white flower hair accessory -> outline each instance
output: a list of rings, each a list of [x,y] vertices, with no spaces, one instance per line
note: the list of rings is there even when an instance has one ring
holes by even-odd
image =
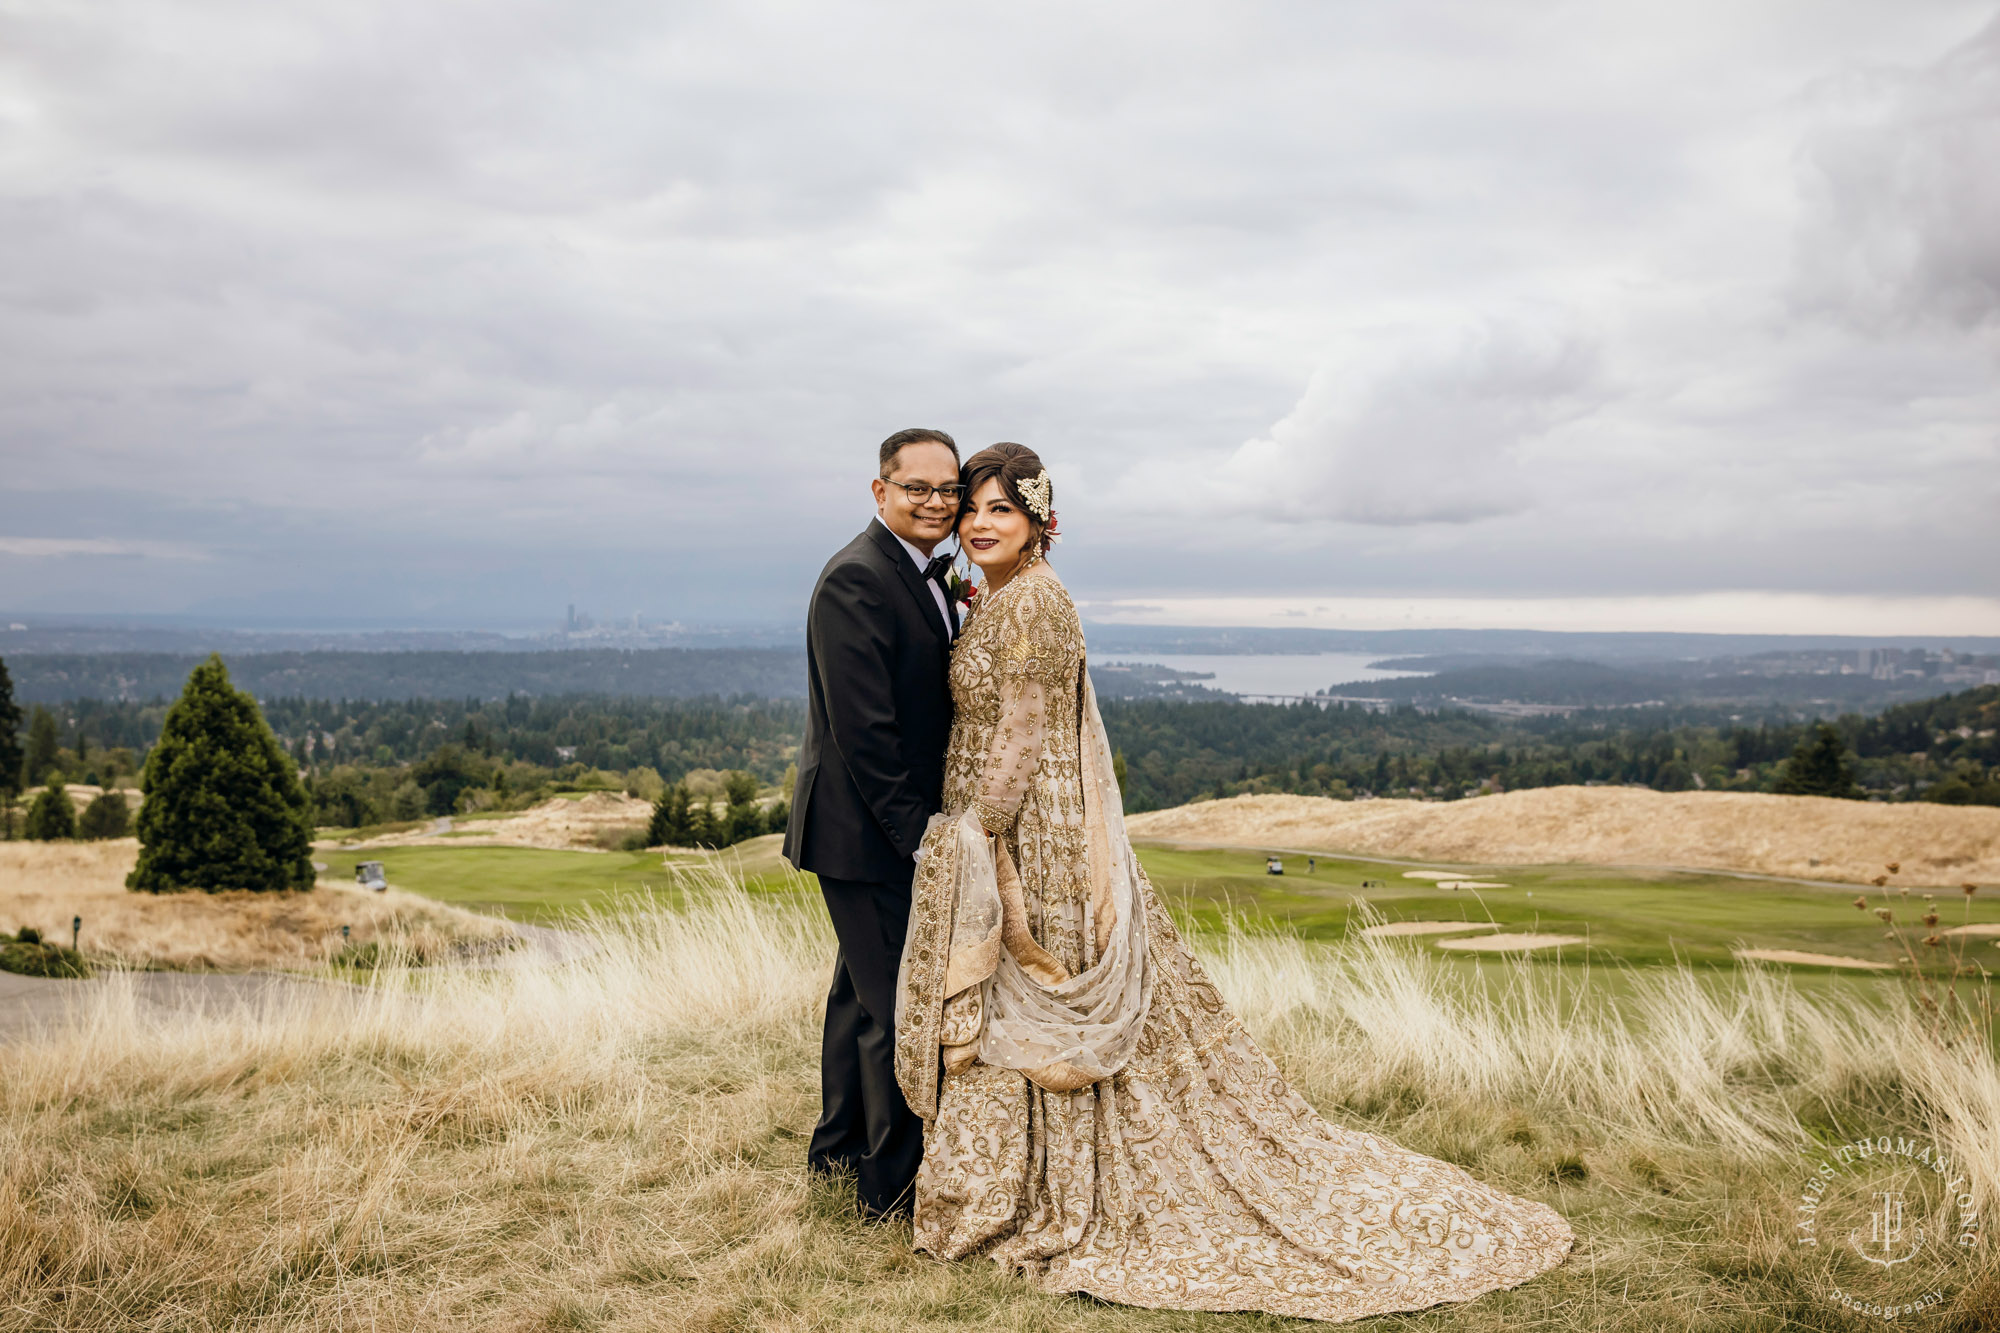
[[[1025,504],[1040,522],[1046,523],[1051,515],[1052,484],[1049,472],[1045,469],[1034,477],[1021,481],[1018,488]]]

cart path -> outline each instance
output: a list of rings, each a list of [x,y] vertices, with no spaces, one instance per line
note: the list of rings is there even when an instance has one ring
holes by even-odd
[[[120,984],[129,984],[142,1007],[165,1013],[246,1011],[257,1014],[298,1001],[311,1002],[359,994],[361,989],[345,982],[276,972],[219,973],[211,972],[129,972],[82,980],[29,977],[0,971],[0,1044],[71,1022],[73,1014],[116,978]],[[515,922],[526,946],[508,953],[444,965],[467,968],[524,968],[565,965],[596,953],[597,942],[577,932]]]
[[[142,1007],[164,1012],[259,1012],[306,998],[317,999],[355,991],[343,984],[268,972],[234,973],[137,972],[116,974],[119,984],[129,985]],[[103,976],[85,980],[37,978],[0,972],[0,1043],[71,1022],[73,1014],[111,982]]]

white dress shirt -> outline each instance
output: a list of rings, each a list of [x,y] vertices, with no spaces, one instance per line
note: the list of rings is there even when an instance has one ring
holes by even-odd
[[[949,635],[952,625],[952,616],[940,583],[936,580],[924,579],[925,584],[933,596]],[[892,534],[908,553],[921,577],[931,558],[923,554],[921,550],[892,530]]]

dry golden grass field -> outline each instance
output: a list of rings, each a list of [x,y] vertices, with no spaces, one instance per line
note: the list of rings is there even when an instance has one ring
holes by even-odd
[[[907,1226],[862,1224],[841,1188],[806,1176],[803,1150],[817,1112],[818,1026],[834,941],[817,897],[761,875],[739,855],[667,861],[661,893],[620,896],[617,914],[572,921],[587,947],[498,967],[382,968],[351,984],[293,985],[243,1009],[152,1004],[118,971],[85,986],[71,1022],[0,1040],[0,1333],[252,1330],[1013,1330],[1017,1333],[1308,1328],[1279,1318],[1142,1311],[1035,1294],[983,1261],[947,1266],[911,1253]],[[1323,1114],[1446,1159],[1570,1217],[1579,1243],[1566,1265],[1514,1291],[1359,1327],[1556,1333],[1880,1328],[1831,1295],[1937,1291],[1937,1302],[1899,1325],[1962,1333],[2000,1329],[2000,1259],[1983,1226],[1886,1276],[1839,1246],[1799,1245],[1801,1192],[1840,1143],[1887,1134],[1948,1153],[1975,1215],[2000,1209],[2000,1073],[1990,1042],[1943,1040],[1896,980],[1795,981],[1780,967],[1551,968],[1503,951],[1473,966],[1412,936],[1357,928],[1331,941],[1225,927],[1190,936],[1247,1024]],[[0,844],[0,926],[35,925],[62,939],[74,911],[98,960],[147,966],[320,969],[337,927],[457,950],[507,926],[423,897],[361,894],[332,878],[311,895],[134,895],[121,888],[135,846]],[[1510,796],[1439,806],[1379,801],[1336,809],[1374,817],[1375,853],[1482,863],[1563,860],[1560,824],[1500,817]],[[1134,818],[1154,838],[1310,847],[1322,803],[1254,797]],[[1636,793],[1588,791],[1578,846],[1634,862],[1701,863],[1664,808],[1627,804]],[[1811,802],[1773,807],[1797,826],[1826,822],[1817,877],[1893,853],[1924,875],[1890,824],[1843,835],[1832,815],[1874,821],[1879,807]],[[1789,873],[1797,829],[1720,843],[1725,868]],[[1962,828],[1925,844],[1980,865]],[[466,861],[561,853],[467,849]],[[1325,846],[1356,849],[1353,825],[1338,825]],[[1472,820],[1452,838],[1426,819]]]
[[[1555,787],[1442,803],[1396,800],[1344,801],[1292,795],[1246,795],[1131,816],[1127,822],[1134,839],[1241,846],[1263,846],[1488,865],[1594,864],[1691,867],[1860,883],[1873,879],[1889,861],[1901,864],[1901,884],[1946,885],[2000,882],[2000,808],[1876,803],[1750,793],[1664,793],[1632,788]]]
[[[176,1013],[135,1003],[116,981],[98,989],[77,1026],[0,1047],[0,1330],[944,1330],[1262,1330],[1305,1326],[1265,1317],[1148,1312],[1033,1294],[983,1261],[944,1266],[909,1251],[907,1227],[863,1225],[840,1189],[807,1178],[802,1153],[815,1115],[819,1008],[834,947],[822,908],[810,895],[749,894],[717,883],[674,911],[645,908],[589,926],[598,948],[563,965],[378,974],[365,990],[305,991],[257,1011]],[[1905,1007],[1793,991],[1782,975],[1755,969],[1705,980],[1682,968],[1631,977],[1615,1004],[1560,970],[1512,967],[1481,985],[1406,942],[1355,936],[1334,945],[1225,932],[1197,943],[1248,1025],[1325,1115],[1382,1132],[1562,1210],[1579,1236],[1568,1264],[1514,1291],[1365,1326],[1406,1330],[1847,1330],[1879,1326],[1831,1303],[1832,1286],[1862,1291],[1875,1275],[1839,1250],[1796,1245],[1798,1195],[1829,1146],[1864,1135],[1927,1136],[1951,1154],[1987,1214],[2000,1199],[2000,1074],[1985,1046],[1939,1046]],[[1921,1326],[1966,1333],[2000,1321],[2000,1275],[1985,1241],[1914,1274],[1943,1294]]]
[[[501,921],[402,892],[370,893],[332,880],[307,893],[140,894],[125,889],[124,880],[137,860],[135,839],[94,842],[0,842],[0,930],[32,925],[51,940],[69,941],[73,917],[83,917],[83,947],[94,959],[122,967],[230,970],[309,967],[323,962],[341,946],[341,926],[348,926],[353,944],[390,940],[431,957],[511,937],[513,928]]]

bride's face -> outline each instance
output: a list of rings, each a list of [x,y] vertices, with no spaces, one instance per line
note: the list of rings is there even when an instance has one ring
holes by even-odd
[[[988,478],[971,496],[959,521],[958,534],[961,546],[975,565],[988,573],[1011,571],[1021,560],[1033,536],[1031,518],[1008,497],[997,478]]]

